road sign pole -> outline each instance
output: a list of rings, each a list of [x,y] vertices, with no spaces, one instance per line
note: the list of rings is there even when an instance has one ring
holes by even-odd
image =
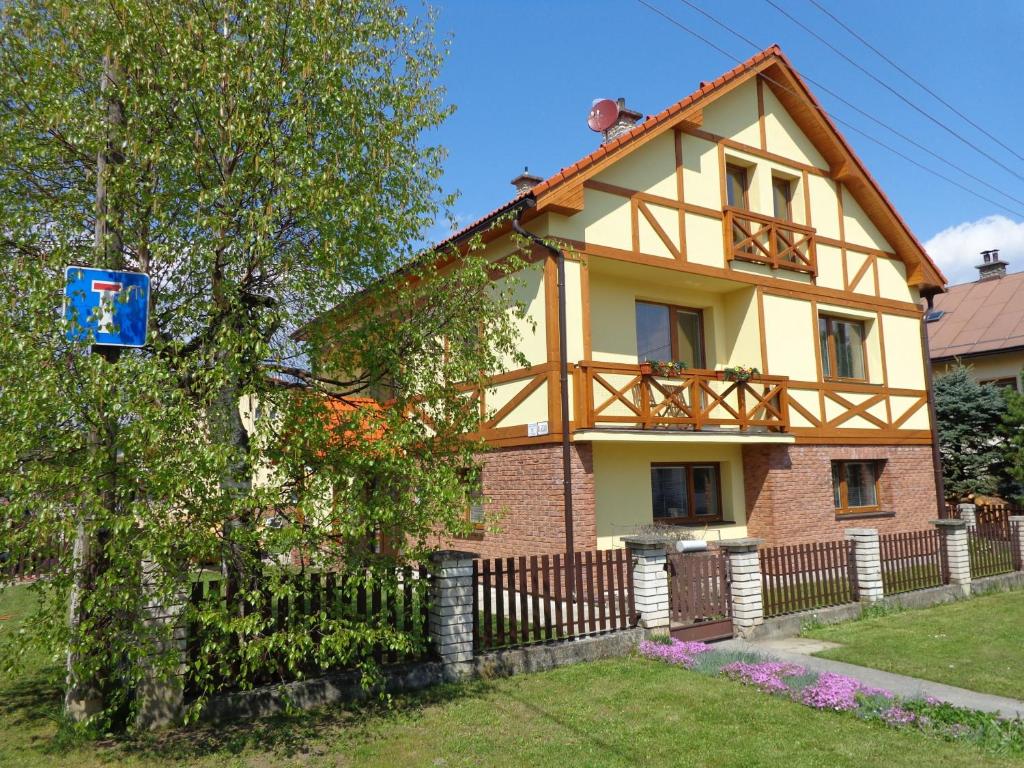
[[[112,206],[109,201],[107,180],[114,165],[123,162],[118,133],[124,121],[122,104],[115,90],[121,85],[121,72],[109,48],[104,56],[100,87],[106,108],[107,135],[106,145],[97,152],[95,247],[98,264],[108,269],[117,270],[123,269],[123,244]],[[104,568],[104,542],[102,536],[93,537],[90,522],[83,516],[77,521],[74,551],[74,581],[69,600],[68,615],[73,643],[82,619],[82,596]],[[69,649],[67,660],[67,683],[65,697],[65,711],[73,721],[81,721],[97,713],[103,706],[99,680],[80,680],[76,672],[77,658],[73,649]],[[97,403],[97,417],[101,426],[90,431],[91,448],[109,467],[102,492],[102,504],[109,513],[116,511],[115,484],[116,460],[115,423],[106,417],[105,403]],[[93,353],[100,355],[107,364],[116,364],[120,356],[121,348],[95,344],[92,348]]]

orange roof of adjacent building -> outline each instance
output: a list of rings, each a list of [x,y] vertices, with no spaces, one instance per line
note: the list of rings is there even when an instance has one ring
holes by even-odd
[[[928,323],[930,351],[932,359],[942,359],[1024,348],[1024,271],[999,277],[951,286],[946,293],[934,297],[934,308],[944,313],[938,320]]]

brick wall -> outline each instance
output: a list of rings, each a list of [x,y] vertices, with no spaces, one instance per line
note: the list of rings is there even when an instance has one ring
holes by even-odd
[[[879,529],[882,533],[926,529],[938,515],[930,446],[750,445],[743,448],[745,490],[749,536],[765,539],[768,544],[797,543],[841,539],[846,527],[866,526]],[[895,516],[860,519],[835,519],[831,471],[831,461],[843,459],[883,460],[885,464],[880,479],[880,504],[883,512],[893,512]]]
[[[480,553],[483,557],[562,553],[565,548],[561,445],[555,444],[496,449],[481,455],[483,490],[488,500],[486,507],[489,519],[496,518],[498,533],[484,532],[469,538],[443,542],[443,546]],[[574,519],[575,550],[596,549],[596,535],[592,450],[589,442],[571,446]]]

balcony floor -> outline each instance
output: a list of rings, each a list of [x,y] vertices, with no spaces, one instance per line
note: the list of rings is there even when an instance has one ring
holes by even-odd
[[[792,444],[796,442],[796,437],[790,434],[764,431],[715,430],[651,429],[645,430],[610,428],[591,428],[578,430],[572,433],[572,439],[577,442],[661,443],[665,444],[676,443],[693,444],[697,443],[714,444]]]

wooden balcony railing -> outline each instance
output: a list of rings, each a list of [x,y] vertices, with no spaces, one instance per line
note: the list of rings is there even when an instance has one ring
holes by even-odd
[[[788,269],[816,275],[815,229],[809,227],[747,211],[727,206],[724,210],[724,227],[726,243],[726,261],[737,260],[765,264],[774,269]]]
[[[673,376],[665,376],[647,372],[647,367],[637,364],[601,363],[585,360],[576,366],[576,428],[608,427],[626,429],[657,429],[698,431],[710,428],[735,429],[744,432],[752,428],[783,433],[789,429],[788,398],[788,381],[787,377],[758,375],[747,381],[728,381],[720,371],[692,369]]]

